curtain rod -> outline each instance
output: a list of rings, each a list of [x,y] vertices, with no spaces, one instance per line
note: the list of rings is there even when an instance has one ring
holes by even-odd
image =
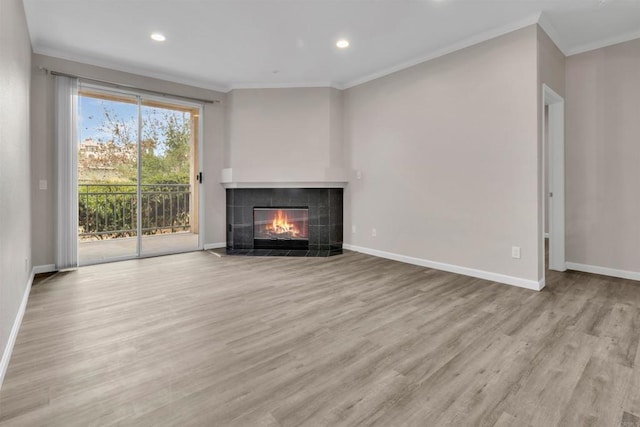
[[[61,72],[51,70],[44,67],[39,68],[52,75],[79,79],[80,80],[108,85],[118,89],[132,90],[137,92],[170,98],[186,100],[207,104],[216,104],[222,102],[219,100],[210,100],[186,96],[180,95],[169,94],[157,91],[139,88],[131,85],[127,85],[119,83],[91,78],[79,76]]]

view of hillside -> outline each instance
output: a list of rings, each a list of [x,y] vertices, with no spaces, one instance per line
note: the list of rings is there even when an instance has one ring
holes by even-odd
[[[83,139],[80,143],[78,156],[79,174],[78,178],[80,183],[135,183],[137,179],[138,135],[137,106],[81,96],[80,108]],[[191,113],[159,108],[142,106],[142,133],[141,137],[142,169],[142,183],[189,183],[190,166],[189,161],[192,126]],[[86,109],[88,114],[82,115]]]
[[[80,135],[82,139],[78,147],[79,219],[79,235],[81,240],[105,239],[136,236],[137,232],[138,207],[142,214],[141,230],[143,234],[169,233],[190,230],[191,193],[190,184],[190,156],[193,122],[192,112],[142,105],[141,110],[141,133],[138,139],[138,108],[136,104],[81,95],[79,109],[81,126]],[[140,182],[138,178],[138,165],[139,155],[141,160]],[[138,201],[138,184],[140,184],[141,197]]]

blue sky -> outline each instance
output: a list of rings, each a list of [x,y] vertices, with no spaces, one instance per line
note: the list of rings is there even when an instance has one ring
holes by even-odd
[[[90,138],[97,142],[107,142],[113,140],[111,131],[102,124],[105,122],[105,107],[115,117],[120,121],[124,121],[132,131],[131,136],[134,142],[137,136],[138,120],[137,104],[132,104],[83,96],[79,96],[78,118],[80,138],[80,142]],[[181,116],[186,113],[178,111],[156,107],[142,106],[143,119],[154,113],[164,113],[169,112]]]
[[[80,96],[79,99],[79,117],[80,141],[90,138],[96,141],[101,141],[106,142],[112,139],[111,134],[108,130],[103,128],[105,106],[121,118],[131,123],[132,129],[137,129],[137,105]]]

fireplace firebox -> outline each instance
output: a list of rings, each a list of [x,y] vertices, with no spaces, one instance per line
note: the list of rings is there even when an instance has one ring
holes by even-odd
[[[308,207],[253,207],[253,213],[254,219],[253,223],[254,245],[254,249],[309,249],[309,222]]]

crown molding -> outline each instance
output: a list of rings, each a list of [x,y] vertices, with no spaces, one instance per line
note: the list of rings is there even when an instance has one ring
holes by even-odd
[[[591,43],[584,44],[567,50],[565,56],[571,56],[590,51],[637,39],[640,38],[640,30],[632,32],[617,36],[608,38],[598,41]]]
[[[138,67],[112,63],[108,61],[66,53],[55,49],[34,45],[33,49],[35,53],[81,63],[163,80],[186,85],[227,93],[235,89],[272,89],[318,87],[332,88],[342,90],[350,88],[387,75],[391,74],[448,54],[523,28],[540,22],[541,13],[537,13],[524,19],[483,32],[420,57],[414,59],[350,81],[346,83],[332,82],[265,83],[232,83],[227,86],[216,85],[206,81],[195,79],[189,79],[152,71]]]
[[[486,31],[462,40],[418,58],[411,60],[353,80],[344,84],[342,88],[347,89],[388,75],[411,67],[443,56],[503,35],[538,23],[540,18],[541,13],[537,13],[524,19],[499,27]]]
[[[272,89],[295,88],[332,88],[340,90],[345,88],[341,85],[336,83],[330,82],[302,82],[300,83],[246,83],[232,84],[230,90],[241,89]]]
[[[33,53],[75,62],[108,69],[166,81],[191,86],[198,88],[211,90],[223,93],[227,93],[231,87],[217,85],[206,81],[181,77],[149,70],[144,68],[119,64],[108,61],[80,55],[66,53],[56,49],[39,46],[33,44]]]
[[[560,36],[555,27],[551,22],[547,15],[543,11],[539,18],[538,24],[547,35],[554,43],[559,50],[566,56],[568,56],[568,49],[564,41]]]
[[[141,67],[126,65],[76,54],[72,54],[48,47],[33,45],[33,52],[39,54],[137,75],[224,93],[237,89],[274,89],[297,88],[333,88],[339,90],[345,90],[443,56],[492,39],[529,26],[537,24],[549,37],[566,57],[640,38],[640,30],[582,45],[575,47],[569,47],[566,42],[559,34],[546,14],[541,11],[526,18],[486,31],[477,34],[422,56],[343,83],[337,82],[302,82],[280,83],[232,83],[227,85],[215,84],[209,81],[182,77],[154,71]]]

